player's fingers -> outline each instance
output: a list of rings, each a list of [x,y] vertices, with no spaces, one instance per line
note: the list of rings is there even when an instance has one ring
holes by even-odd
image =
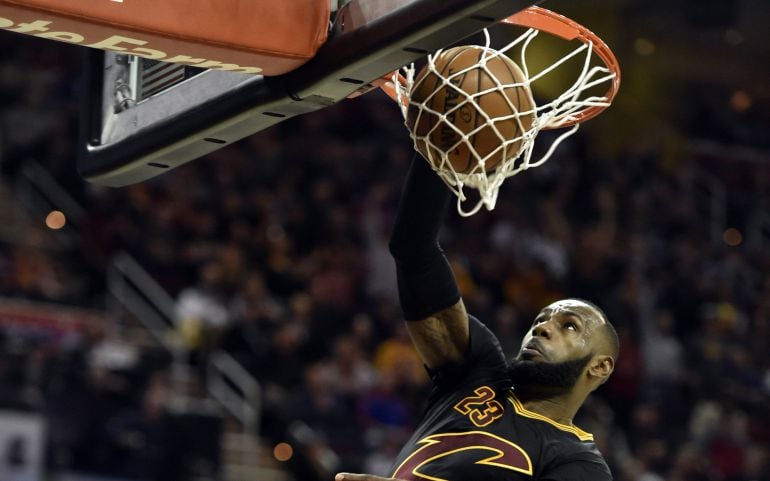
[[[335,477],[335,481],[403,481],[393,478],[388,478],[366,474],[346,473],[338,473]]]
[[[338,473],[335,477],[335,481],[383,481],[384,479],[377,476],[365,474],[345,473]]]

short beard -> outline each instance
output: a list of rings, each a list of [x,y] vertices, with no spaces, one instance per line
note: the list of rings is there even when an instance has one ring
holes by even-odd
[[[566,393],[573,388],[592,356],[590,353],[584,357],[569,361],[557,363],[539,362],[517,359],[512,360],[508,369],[509,378],[512,382],[515,390],[527,392],[533,391],[553,394]]]

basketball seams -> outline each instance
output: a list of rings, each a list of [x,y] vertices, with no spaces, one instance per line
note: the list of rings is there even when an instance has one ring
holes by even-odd
[[[476,148],[476,140],[478,137],[475,133],[471,138],[470,148],[468,150],[468,157],[465,168],[463,171],[466,172],[472,168],[471,163],[475,156],[473,155],[474,151],[478,156],[478,151]],[[487,74],[486,69],[476,69],[476,88],[475,92],[479,92],[481,89],[481,72]],[[479,119],[482,112],[480,109],[474,108],[474,126],[471,132],[475,132],[478,127]],[[477,64],[481,65],[484,60],[485,63],[484,53],[486,52],[482,49],[479,49]],[[477,163],[478,159],[476,159]]]
[[[462,47],[456,47],[450,50],[456,50],[451,58],[447,59],[446,63],[439,73],[444,82],[443,91],[443,101],[446,102],[446,97],[449,92],[449,89],[457,89],[459,93],[464,91],[461,88],[452,84],[450,80],[451,75],[445,75],[445,72],[451,67],[453,63],[461,57],[461,56],[468,51]],[[454,126],[448,123],[446,119],[443,120],[447,128],[453,130],[456,135],[460,136],[461,134],[454,129]],[[463,68],[453,74],[467,76],[469,72],[460,73],[467,68]],[[454,167],[454,161],[450,160],[450,162]],[[464,83],[465,79],[464,77],[462,83]],[[457,147],[458,148],[462,147],[462,145]],[[451,156],[451,153],[447,155]]]
[[[480,108],[487,118],[486,124],[476,135],[484,138],[486,144],[493,146],[484,152],[489,167],[486,172],[494,171],[506,158],[506,146],[510,140],[506,134],[502,132],[499,123],[505,122],[503,129],[507,127],[514,127],[514,137],[515,135],[515,125],[511,125],[510,119],[516,115],[514,109],[506,97],[503,84],[500,79],[500,71],[503,66],[509,77],[515,79],[505,59],[498,55],[494,55],[486,66],[487,74],[493,84],[482,91],[487,92],[480,96]],[[501,109],[505,108],[505,115],[500,112],[489,113],[496,108]],[[492,70],[499,71],[495,74]]]
[[[512,116],[515,120],[515,130],[513,135],[505,145],[506,147],[513,146],[507,158],[517,155],[524,140],[524,134],[526,130],[530,128],[535,119],[535,115],[533,111],[534,102],[529,94],[526,73],[519,68],[512,60],[509,61],[505,63],[514,81],[505,90],[515,89],[516,98],[515,103],[507,92],[504,96],[506,101],[514,111]],[[529,120],[529,126],[525,126],[523,120]],[[516,85],[520,83],[528,88],[522,88]]]
[[[427,106],[432,111],[439,112],[434,102],[443,103],[447,94],[447,89],[451,88],[451,84],[447,81],[448,77],[445,74],[452,64],[464,51],[462,47],[455,47],[442,53],[452,53],[448,59],[442,59],[440,55],[437,60],[445,60],[444,65],[437,69],[435,62],[430,66],[429,71],[436,78],[431,93],[426,96]],[[428,131],[426,142],[428,148],[434,151],[437,157],[441,158],[440,149],[434,143],[431,138],[437,126],[441,116],[436,113],[430,112]],[[442,89],[438,88],[438,83],[443,83]],[[443,92],[443,96],[439,96],[439,92]],[[441,102],[437,102],[440,97]]]

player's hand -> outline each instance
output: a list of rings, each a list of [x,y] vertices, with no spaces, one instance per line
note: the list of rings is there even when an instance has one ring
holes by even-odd
[[[388,478],[372,475],[366,474],[344,473],[338,473],[335,477],[335,481],[404,481],[394,478]]]

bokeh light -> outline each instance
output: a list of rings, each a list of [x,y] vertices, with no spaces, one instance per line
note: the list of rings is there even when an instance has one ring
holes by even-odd
[[[726,244],[732,247],[738,246],[742,243],[743,239],[743,235],[738,229],[734,228],[729,228],[725,230],[723,235],[723,239]]]
[[[275,459],[281,462],[285,462],[291,459],[293,455],[293,449],[291,445],[284,442],[282,442],[277,444],[274,448],[273,452]]]
[[[66,225],[66,217],[61,211],[57,210],[53,210],[46,216],[45,223],[48,228],[54,230],[58,230],[62,228]]]
[[[656,48],[654,43],[649,39],[642,37],[635,39],[634,45],[634,49],[639,55],[646,56],[652,55],[655,51]]]

